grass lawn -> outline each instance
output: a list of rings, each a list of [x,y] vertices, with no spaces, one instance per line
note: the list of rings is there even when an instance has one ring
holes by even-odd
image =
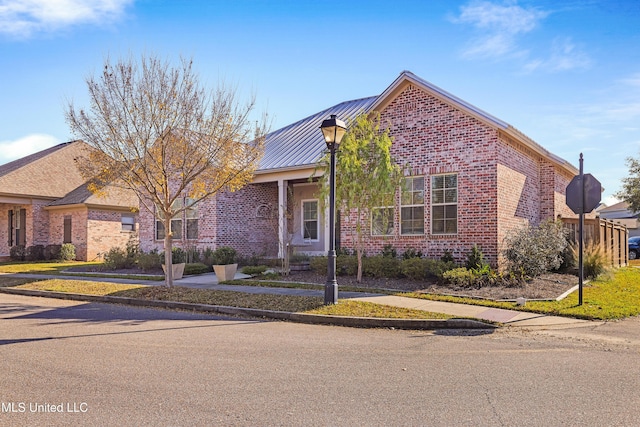
[[[503,302],[497,302],[465,298],[412,293],[405,293],[397,295],[426,299],[478,305],[546,314],[598,320],[609,320],[640,315],[640,268],[628,267],[614,270],[591,282],[583,287],[583,304],[579,307],[577,291],[561,301],[546,301],[542,302],[528,301],[525,306],[519,307],[515,303]]]
[[[21,273],[37,274],[60,275],[68,274],[81,275],[85,277],[113,277],[129,279],[159,281],[164,279],[164,276],[144,275],[146,276],[134,275],[110,274],[98,274],[90,272],[82,273],[67,273],[63,270],[73,267],[86,266],[94,266],[101,265],[103,262],[87,262],[75,261],[63,262],[53,261],[43,262],[13,261],[12,262],[0,263],[0,273],[16,274]]]
[[[438,314],[341,299],[339,304],[325,307],[321,297],[310,297],[251,294],[229,291],[202,290],[179,287],[169,288],[155,286],[127,285],[79,280],[47,280],[37,281],[4,277],[0,274],[0,286],[10,286],[63,292],[121,296],[145,299],[166,300],[294,312],[308,312],[319,314],[365,317],[420,318],[435,319],[444,317]],[[578,307],[578,292],[574,293],[562,301],[528,301],[524,307],[511,303],[448,296],[412,293],[396,293],[402,296],[485,306],[588,319],[607,320],[640,315],[640,268],[628,267],[614,270],[585,285],[583,292],[583,305]],[[55,274],[73,265],[91,265],[96,263],[50,263],[0,263],[0,273],[16,273],[23,272]],[[252,281],[232,281],[238,284],[260,286],[310,288],[323,288],[315,285],[289,283]],[[640,266],[640,260],[634,260],[631,264]]]
[[[370,303],[343,300],[337,305],[323,306],[323,298],[317,297],[288,296],[264,294],[248,294],[240,292],[196,289],[176,286],[172,288],[161,286],[127,285],[111,283],[75,280],[51,279],[22,284],[17,284],[16,288],[97,295],[108,295],[149,300],[172,301],[200,304],[206,304],[259,309],[292,312],[306,312],[316,314],[368,317],[418,319],[445,319],[453,317],[443,314],[395,307]]]
[[[61,271],[72,267],[98,265],[102,263],[98,262],[80,262],[76,261],[62,262],[52,261],[44,262],[13,261],[9,262],[0,263],[0,273],[14,273],[12,274],[20,273],[43,274],[61,274]]]

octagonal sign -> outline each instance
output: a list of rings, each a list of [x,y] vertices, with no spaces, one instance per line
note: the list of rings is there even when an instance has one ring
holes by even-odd
[[[597,207],[601,200],[602,187],[600,182],[590,174],[584,174],[581,180],[579,175],[574,177],[566,188],[566,202],[573,212],[577,214],[581,214],[590,212]]]

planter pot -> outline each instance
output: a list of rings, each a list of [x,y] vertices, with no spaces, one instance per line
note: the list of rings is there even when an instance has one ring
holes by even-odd
[[[183,276],[186,263],[180,263],[176,264],[172,264],[172,275],[174,280],[177,279],[181,279]],[[164,271],[166,276],[166,265],[162,264],[163,271]]]
[[[217,265],[213,265],[213,268],[219,283],[221,282],[233,279],[236,273],[238,264]]]

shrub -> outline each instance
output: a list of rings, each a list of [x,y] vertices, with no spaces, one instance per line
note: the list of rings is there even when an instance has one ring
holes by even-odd
[[[465,267],[469,270],[482,270],[488,265],[484,259],[484,255],[479,247],[475,244],[474,244],[467,256],[467,261],[466,259]]]
[[[475,279],[475,275],[473,271],[468,269],[465,267],[460,267],[445,272],[443,275],[443,279],[447,282],[456,285],[456,286],[467,287],[474,285]]]
[[[445,250],[441,258],[439,259],[443,262],[448,263],[454,263],[455,261],[451,251],[447,250]]]
[[[137,238],[133,234],[129,239],[127,243],[125,248],[126,256],[131,261],[132,267],[138,255],[141,252]]]
[[[219,265],[234,264],[236,261],[237,254],[236,250],[230,247],[226,246],[222,246],[214,251],[212,257],[214,265]]]
[[[417,258],[410,258],[401,261],[401,273],[406,277],[413,280],[423,280],[433,278],[441,278],[444,272],[455,268],[455,264],[452,262],[445,262],[440,260]]]
[[[530,277],[538,276],[548,271],[558,269],[562,264],[563,259],[562,255],[568,243],[565,229],[560,221],[555,222],[549,220],[536,227],[525,227],[513,233],[505,239],[506,247],[503,254],[507,260],[510,271],[521,272]]]
[[[45,260],[56,260],[60,259],[60,255],[62,246],[60,245],[53,244],[51,245],[47,245],[44,250],[44,254]]]
[[[130,259],[125,251],[121,248],[117,247],[113,247],[103,255],[104,261],[104,268],[108,270],[117,270],[131,268],[134,266],[134,259]]]
[[[25,252],[26,254],[25,246],[21,245],[15,245],[17,246],[12,246],[10,249],[10,258],[15,261],[24,261],[25,259]]]
[[[302,263],[307,262],[310,260],[310,256],[306,254],[298,253],[297,253],[290,256],[289,261],[291,263]]]
[[[184,273],[185,275],[189,275],[202,274],[207,273],[211,271],[210,267],[202,263],[187,263],[185,266]]]
[[[385,244],[381,252],[381,256],[385,258],[397,258],[397,250],[390,244]]]
[[[327,269],[327,265],[328,261],[326,256],[315,256],[310,258],[310,266],[311,270],[317,273],[320,273],[325,272],[326,274]]]
[[[336,257],[336,275],[357,275],[357,257],[350,255],[341,255]],[[325,256],[315,256],[310,258],[310,268],[317,273],[322,274],[327,274],[328,258]]]
[[[44,246],[42,245],[34,245],[26,248],[26,252],[25,256],[26,260],[31,261],[40,261],[45,259],[44,254]]]
[[[378,278],[395,278],[400,277],[401,272],[400,269],[400,260],[379,255],[380,256],[376,256],[363,258],[363,275]]]
[[[214,263],[213,257],[214,251],[214,250],[208,247],[203,251],[202,256],[202,262],[206,265],[210,266],[211,267]]]
[[[178,247],[173,247],[172,250],[172,264],[175,264],[186,263],[186,253],[182,248]],[[160,255],[162,264],[166,263],[165,262],[165,253],[161,251]]]
[[[358,263],[356,255],[341,255],[336,258],[336,274],[343,275],[356,276],[358,268]],[[325,260],[325,273],[327,270],[327,263]],[[365,259],[363,256],[363,269],[364,267]]]
[[[194,246],[190,246],[186,248],[185,253],[186,263],[200,263],[203,261],[200,250],[198,249]]]
[[[251,276],[264,274],[263,273],[268,270],[269,270],[269,267],[264,265],[261,265],[257,266],[246,266],[241,269],[242,274],[252,275]]]
[[[75,246],[70,243],[66,243],[61,246],[60,250],[59,259],[62,261],[71,261],[76,259]]]
[[[252,255],[244,257],[238,256],[236,258],[236,263],[246,266],[257,266],[265,263],[266,261],[262,259],[259,255],[253,253]],[[272,260],[270,261],[274,266],[279,264],[277,260]]]
[[[162,260],[159,253],[158,253],[157,249],[153,249],[148,253],[140,252],[136,259],[137,264],[139,268],[145,271],[151,271],[160,269],[162,264]]]
[[[414,248],[407,248],[403,254],[402,258],[405,259],[418,258],[422,258],[423,254],[421,251],[417,250]]]

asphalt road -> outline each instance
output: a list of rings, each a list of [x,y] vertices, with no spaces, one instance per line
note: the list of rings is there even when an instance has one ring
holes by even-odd
[[[367,330],[217,317],[206,315],[0,294],[0,426],[62,425],[137,426],[191,425],[288,426],[631,426],[640,425],[640,343],[634,331],[640,324],[637,320],[603,327],[624,331],[617,334],[601,329],[541,332],[513,331],[433,331]]]

